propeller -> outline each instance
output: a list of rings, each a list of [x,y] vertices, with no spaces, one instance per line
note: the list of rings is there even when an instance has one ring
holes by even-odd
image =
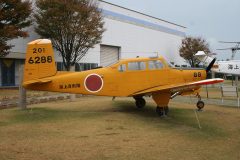
[[[216,60],[216,58],[214,58],[211,62],[206,69],[207,74],[209,71],[210,71],[214,64]]]

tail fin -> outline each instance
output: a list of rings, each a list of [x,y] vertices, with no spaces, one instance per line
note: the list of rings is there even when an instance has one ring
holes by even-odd
[[[54,53],[52,47],[51,41],[47,39],[39,39],[28,43],[26,57],[25,61],[24,74],[23,82],[25,82],[35,80],[42,78],[51,77],[49,76],[54,76],[56,73],[57,72],[54,58]]]

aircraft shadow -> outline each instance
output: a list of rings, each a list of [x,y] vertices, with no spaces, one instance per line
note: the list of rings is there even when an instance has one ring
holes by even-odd
[[[195,116],[194,109],[178,108],[169,106],[169,113],[167,116],[159,117],[159,115],[155,112],[156,106],[150,104],[141,109],[136,108],[136,107],[133,100],[133,102],[116,101],[112,104],[115,106],[111,110],[115,112],[123,112],[124,114],[128,114],[133,117],[134,117],[139,120],[147,122],[150,122],[149,125],[152,125],[170,128],[173,127],[187,127],[198,130],[199,128],[197,121]],[[204,114],[204,112],[200,112],[197,114]],[[212,125],[207,124],[210,126]]]

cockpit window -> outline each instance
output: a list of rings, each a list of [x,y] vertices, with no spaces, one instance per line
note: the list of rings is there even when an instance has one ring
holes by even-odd
[[[126,70],[126,64],[123,64],[118,67],[119,72],[125,72]]]
[[[128,70],[134,71],[141,70],[145,70],[146,68],[146,63],[144,62],[129,62],[128,65]]]
[[[149,66],[150,71],[151,70],[162,69],[163,67],[163,65],[161,61],[157,60],[152,60],[154,61],[150,61],[148,62]]]

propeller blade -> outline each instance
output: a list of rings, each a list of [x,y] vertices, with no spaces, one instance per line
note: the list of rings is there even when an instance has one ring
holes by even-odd
[[[218,50],[231,50],[235,48],[225,48],[223,49],[215,49]]]
[[[216,60],[216,58],[214,58],[211,62],[206,69],[207,74],[209,71],[210,71],[214,64]]]
[[[240,42],[229,42],[223,41],[219,41],[219,43],[234,43],[237,44],[235,43],[239,44]]]
[[[215,55],[217,55],[217,53],[209,53],[208,55],[210,56]]]

